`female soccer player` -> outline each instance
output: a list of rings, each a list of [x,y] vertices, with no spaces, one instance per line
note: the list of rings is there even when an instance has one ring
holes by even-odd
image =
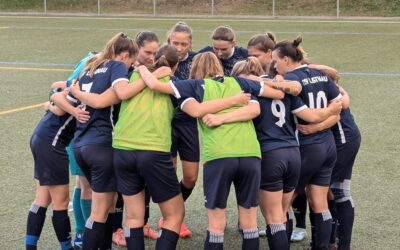
[[[342,110],[339,121],[332,127],[332,125],[335,121],[331,119],[320,123],[307,125],[298,125],[299,131],[305,134],[311,134],[331,127],[335,140],[337,152],[337,161],[333,170],[330,188],[332,192],[336,207],[337,219],[338,223],[337,234],[339,240],[338,245],[338,250],[346,250],[350,249],[351,238],[354,219],[354,202],[351,196],[350,186],[352,171],[355,159],[361,144],[361,134],[348,107]],[[348,94],[343,87],[339,86],[340,91],[343,97],[342,99],[346,106],[349,106],[350,99]],[[336,233],[331,238],[335,239]]]
[[[195,119],[188,115],[178,108],[172,121],[172,142],[171,151],[173,158],[174,167],[177,168],[177,158],[178,152],[182,165],[182,171],[183,177],[180,182],[181,190],[184,201],[188,199],[194,189],[198,176],[200,153],[199,138],[196,119]],[[173,26],[167,35],[168,44],[172,46],[177,50],[179,58],[178,68],[174,71],[174,76],[182,80],[188,79],[192,63],[192,60],[196,53],[192,51],[192,30],[190,26],[183,22],[179,22]],[[184,223],[182,223],[180,234],[180,238],[190,237],[191,233]],[[160,224],[162,224],[162,219],[160,219]]]
[[[313,213],[313,217],[311,221],[315,228],[315,240],[313,240],[313,249],[324,249],[328,247],[331,228],[331,224],[332,218],[328,208],[327,200],[327,196],[333,167],[336,161],[336,153],[333,136],[330,130],[324,130],[312,135],[306,135],[299,133],[300,150],[302,160],[300,178],[295,193],[301,193],[307,186],[307,194]],[[304,58],[304,52],[299,45],[303,38],[299,36],[292,42],[288,41],[284,41],[277,43],[272,54],[274,62],[276,61],[275,67],[278,73],[283,75],[285,79],[301,82],[302,90],[299,96],[310,108],[325,108],[329,102],[341,99],[341,95],[338,88],[330,78],[320,71],[310,68],[306,65],[301,65]]]
[[[202,133],[203,157],[205,161],[203,178],[205,202],[208,216],[208,229],[204,249],[223,249],[223,234],[226,224],[226,204],[231,183],[233,182],[236,190],[236,197],[239,205],[240,223],[243,233],[242,249],[258,249],[259,243],[256,215],[256,208],[258,204],[258,190],[260,174],[260,151],[253,125],[251,119],[259,114],[259,104],[255,101],[251,101],[241,113],[241,122],[237,122],[220,126],[216,129],[210,128],[206,125],[208,121],[203,119],[200,123]],[[194,117],[202,117],[196,111],[195,105],[200,102],[231,96],[242,91],[248,92],[258,96],[267,96],[273,98],[283,98],[283,92],[275,90],[261,83],[241,78],[221,77],[223,70],[216,56],[208,51],[194,57],[191,73],[191,79],[205,79],[197,80],[174,81],[169,84],[163,84],[158,81],[149,73],[139,69],[147,85],[152,89],[166,93],[172,94],[180,100],[183,111]],[[238,110],[237,106],[220,112],[224,113],[230,110]]]
[[[26,249],[37,249],[37,245],[45,220],[47,207],[52,204],[53,213],[52,220],[53,225],[57,238],[60,243],[61,249],[73,249],[70,236],[71,230],[70,222],[68,214],[69,192],[68,156],[65,148],[71,142],[75,128],[75,117],[83,122],[88,121],[88,112],[75,108],[70,110],[72,116],[52,105],[48,105],[49,109],[37,126],[31,138],[30,145],[34,160],[34,176],[36,180],[36,195],[29,211],[27,222],[27,228],[25,240]]]
[[[220,61],[222,65],[225,76],[229,76],[234,65],[238,61],[246,59],[248,57],[248,53],[246,49],[238,46],[236,46],[236,38],[233,29],[228,26],[218,26],[213,32],[212,37],[212,46],[208,46],[200,50],[199,53],[206,52],[211,51],[209,52],[214,52]]]
[[[78,123],[75,135],[75,141],[74,150],[77,161],[91,185],[93,191],[92,198],[92,208],[90,217],[87,221],[83,239],[83,249],[111,248],[111,241],[113,217],[112,211],[115,205],[115,182],[114,178],[112,158],[113,154],[112,146],[113,116],[114,110],[113,106],[101,106],[101,102],[95,105],[88,104],[80,96],[69,93],[68,99],[74,102],[79,102],[74,98],[78,98],[86,104],[86,110],[89,111],[91,118],[87,124]],[[104,49],[98,57],[86,66],[85,72],[79,80],[79,86],[83,91],[91,93],[101,93],[110,91],[110,87],[117,83],[121,82],[128,83],[128,69],[133,63],[138,52],[137,47],[133,40],[122,33],[117,33],[106,45]],[[74,88],[75,87],[71,87],[71,92]]]
[[[267,236],[270,249],[288,249],[289,245],[288,236],[286,230],[286,214],[296,186],[299,178],[301,161],[299,148],[295,133],[295,126],[293,114],[309,122],[316,122],[324,120],[331,115],[338,114],[341,107],[341,103],[335,103],[324,109],[310,109],[302,102],[300,98],[292,95],[285,95],[285,98],[281,100],[275,100],[268,98],[259,98],[261,113],[258,117],[253,120],[255,125],[258,139],[260,143],[262,155],[261,172],[260,199],[260,206],[267,224]],[[256,57],[250,57],[245,61],[241,61],[236,64],[232,71],[232,75],[248,78],[253,78],[263,74],[264,70]],[[301,88],[299,82],[291,82],[291,84],[298,85],[296,94],[300,94]],[[282,82],[276,81],[274,87],[281,87]],[[203,119],[209,119],[208,116]]]

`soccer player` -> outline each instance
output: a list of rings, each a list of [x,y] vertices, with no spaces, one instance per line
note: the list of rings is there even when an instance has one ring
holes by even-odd
[[[341,103],[337,102],[325,109],[311,109],[306,106],[299,97],[293,96],[300,93],[301,87],[300,82],[287,82],[274,80],[271,84],[274,89],[282,89],[295,95],[286,94],[282,100],[276,100],[269,98],[259,98],[261,112],[259,116],[253,120],[255,125],[258,139],[260,143],[262,153],[260,195],[260,205],[267,224],[267,236],[270,249],[288,249],[291,232],[287,232],[286,217],[295,188],[297,184],[300,172],[301,160],[298,142],[295,133],[295,124],[293,114],[309,122],[317,122],[322,121],[332,115],[338,114],[341,109]],[[263,74],[264,70],[257,58],[253,57],[249,57],[246,61],[241,61],[236,64],[232,71],[232,75],[248,78],[253,78]],[[289,91],[288,88],[293,88],[295,91]]]
[[[141,71],[142,76],[148,86],[152,89],[166,93],[172,94],[180,100],[182,110],[194,117],[204,117],[199,123],[202,133],[203,157],[205,161],[203,179],[205,201],[208,217],[208,229],[204,249],[222,249],[223,245],[226,222],[226,204],[230,187],[233,181],[236,191],[236,197],[239,205],[240,225],[243,230],[243,238],[242,249],[258,249],[259,243],[256,215],[256,208],[258,204],[258,192],[260,176],[260,149],[251,119],[259,114],[259,103],[255,100],[250,102],[240,114],[240,121],[215,128],[209,128],[207,116],[200,115],[195,107],[198,103],[230,96],[245,91],[257,96],[268,96],[274,98],[283,98],[283,92],[275,90],[261,83],[241,78],[221,77],[223,70],[216,56],[209,51],[195,56],[192,67],[190,80],[180,81],[176,80],[168,84],[163,84],[158,81],[150,74]],[[220,112],[224,113],[230,110],[236,110],[240,107],[236,106]],[[205,79],[203,80],[191,80],[193,79]],[[216,112],[208,112],[211,114]]]
[[[234,65],[238,61],[246,59],[248,57],[248,53],[246,49],[238,46],[236,46],[236,41],[235,34],[232,28],[228,26],[218,26],[213,32],[212,37],[212,46],[208,46],[200,50],[198,53],[208,52],[206,51],[214,52],[220,61],[222,65],[225,76],[229,76]]]
[[[30,145],[34,160],[34,176],[36,180],[36,193],[35,198],[29,210],[25,240],[26,249],[32,250],[37,248],[37,244],[45,221],[47,208],[51,203],[53,211],[52,221],[61,249],[66,250],[74,249],[71,243],[71,229],[70,220],[68,214],[69,192],[68,156],[66,150],[66,148],[72,139],[75,128],[75,117],[83,122],[88,121],[88,113],[77,108],[71,110],[72,116],[52,105],[48,105],[49,111],[45,114],[36,127],[30,141]]]
[[[77,98],[86,104],[86,110],[89,111],[91,117],[89,123],[83,124],[78,122],[75,137],[74,152],[78,163],[91,185],[93,191],[92,198],[92,207],[90,216],[86,223],[83,239],[83,249],[111,248],[111,241],[113,221],[113,212],[116,198],[115,191],[115,183],[113,171],[113,151],[111,145],[112,139],[114,106],[102,106],[102,102],[95,105],[87,103],[80,95],[74,95],[74,90],[77,86],[72,86],[68,99],[73,102],[78,103]],[[136,44],[128,37],[124,33],[119,33],[109,40],[104,49],[98,57],[86,66],[85,72],[79,79],[79,87],[84,91],[90,93],[97,93],[110,92],[111,86],[117,83],[122,82],[128,83],[128,70],[133,63],[138,52]]]
[[[171,153],[173,157],[174,168],[177,169],[177,158],[178,152],[182,165],[183,178],[180,182],[181,190],[184,201],[188,199],[194,189],[198,176],[200,156],[199,136],[198,132],[196,119],[188,115],[178,108],[177,109],[172,122],[172,140]],[[188,79],[192,64],[192,60],[196,53],[192,51],[192,30],[190,26],[183,22],[179,22],[173,26],[167,35],[168,44],[174,47],[177,51],[179,58],[178,68],[174,71],[174,76],[182,80]],[[182,223],[180,234],[180,238],[190,237],[191,233],[184,223]],[[162,218],[158,224],[162,225]]]
[[[295,193],[301,193],[307,186],[307,196],[311,206],[312,214],[311,223],[314,227],[315,231],[315,240],[313,240],[313,249],[324,249],[328,247],[331,230],[331,224],[332,218],[328,208],[327,199],[328,192],[332,171],[336,161],[336,151],[333,136],[331,130],[324,130],[312,135],[306,135],[299,132],[299,137],[301,157],[301,170],[299,182],[296,188]],[[275,67],[278,73],[284,76],[285,79],[301,82],[302,90],[299,96],[310,108],[326,108],[329,102],[341,99],[341,95],[338,88],[330,78],[320,71],[310,68],[306,65],[301,65],[304,58],[304,52],[300,46],[303,37],[299,36],[292,42],[288,41],[284,41],[277,43],[272,54],[273,60],[276,61]]]
[[[340,116],[340,120],[332,127],[332,123],[336,121],[332,119],[320,123],[307,125],[298,125],[300,132],[307,134],[314,133],[331,127],[335,140],[337,152],[337,161],[333,170],[330,188],[333,195],[333,201],[336,206],[336,216],[338,224],[337,231],[337,235],[339,240],[337,249],[342,250],[350,250],[351,238],[354,219],[354,202],[352,198],[350,188],[352,171],[355,159],[361,144],[361,135],[352,115],[349,108],[342,109]],[[350,101],[350,97],[343,87],[339,86],[340,91],[343,97],[342,100],[348,106]],[[336,240],[336,234],[333,234],[331,238],[332,239]],[[330,242],[335,244],[335,241]]]

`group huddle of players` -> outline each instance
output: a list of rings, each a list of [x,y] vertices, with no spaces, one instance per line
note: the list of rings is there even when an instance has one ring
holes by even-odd
[[[130,249],[145,249],[144,237],[156,239],[156,249],[176,249],[179,238],[190,237],[191,232],[184,223],[185,211],[184,204],[194,189],[198,175],[200,158],[203,163],[203,192],[208,221],[203,249],[223,249],[227,199],[233,182],[237,202],[239,230],[243,238],[242,249],[259,249],[259,235],[265,232],[270,249],[289,249],[294,217],[291,206],[296,196],[306,194],[310,208],[311,236],[310,249],[350,249],[354,215],[354,205],[350,191],[352,169],[361,141],[360,133],[349,109],[349,95],[339,84],[338,72],[331,67],[311,63],[301,46],[301,35],[292,41],[277,41],[272,33],[254,35],[248,42],[246,49],[235,45],[235,32],[228,26],[219,26],[212,32],[212,45],[197,52],[192,51],[192,29],[185,23],[179,22],[167,33],[167,43],[161,47],[158,36],[152,31],[139,32],[134,40],[121,32],[111,38],[100,53],[91,52],[81,60],[68,80],[54,83],[45,114],[35,129],[30,141],[34,162],[34,175],[37,182],[35,199],[29,211],[25,241],[26,249],[36,249],[45,218],[47,207],[52,204],[52,221],[61,249],[112,249],[112,242]],[[75,239],[71,240],[71,226],[68,214],[69,192],[69,165],[77,180],[73,196],[75,224]],[[150,199],[159,205],[162,215],[157,232],[148,225]],[[265,219],[266,229],[260,231],[256,221],[259,206]],[[178,154],[182,168],[182,181],[178,180],[176,170]],[[123,213],[126,222],[122,228]]]

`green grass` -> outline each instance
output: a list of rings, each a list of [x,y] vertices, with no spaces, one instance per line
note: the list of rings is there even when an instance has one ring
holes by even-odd
[[[356,218],[353,237],[353,249],[400,249],[397,221],[400,201],[398,178],[400,174],[400,149],[398,143],[400,139],[400,118],[398,110],[399,100],[399,77],[375,77],[343,75],[341,81],[352,97],[351,108],[362,133],[362,145],[354,169],[352,190],[356,205]],[[107,40],[118,31],[124,31],[134,36],[139,29],[155,30],[163,41],[167,29],[178,21],[170,19],[104,19],[82,18],[34,18],[0,17],[0,28],[1,39],[0,69],[0,111],[2,111],[42,102],[46,100],[49,86],[53,81],[65,79],[70,72],[5,69],[1,67],[32,67],[68,69],[90,50],[101,50]],[[194,29],[194,46],[196,50],[208,44],[211,31],[218,25],[227,24],[233,27],[238,33],[238,43],[243,46],[252,34],[273,30],[280,39],[293,39],[297,33],[304,33],[303,46],[314,62],[335,66],[341,72],[355,73],[359,72],[399,74],[398,61],[400,23],[348,22],[327,22],[281,21],[205,20],[185,19]],[[1,137],[0,152],[0,175],[2,188],[0,208],[0,249],[23,249],[27,211],[34,197],[33,162],[29,147],[29,139],[35,126],[43,114],[43,110],[38,108],[0,116]],[[186,204],[186,223],[192,229],[193,238],[179,242],[178,249],[202,249],[207,222],[203,204],[201,173],[196,188]],[[236,230],[237,213],[235,200],[230,198],[228,210],[228,227],[226,233],[226,249],[240,249],[240,237]],[[56,238],[48,215],[39,245],[40,249],[57,249]],[[154,227],[160,215],[156,205],[152,204],[150,221]],[[292,249],[301,249],[306,243],[292,244]],[[38,63],[36,65],[15,65],[10,62]],[[67,64],[59,66],[39,65],[44,63]],[[148,248],[154,248],[154,242],[146,241]],[[266,240],[262,239],[261,245],[263,249],[267,248]],[[259,225],[263,226],[262,218],[259,214]]]

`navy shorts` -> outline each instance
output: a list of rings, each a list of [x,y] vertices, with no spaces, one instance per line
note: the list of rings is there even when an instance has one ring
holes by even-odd
[[[237,204],[245,208],[255,207],[258,206],[261,168],[261,160],[256,157],[235,157],[231,158],[223,158],[210,161],[204,164],[203,175],[204,196],[205,200],[205,207],[209,209],[220,208],[226,208],[227,204],[227,200],[229,195],[231,184],[233,181],[236,193]]]
[[[74,148],[74,151],[77,162],[91,186],[92,190],[97,193],[114,192],[116,191],[113,164],[113,149],[112,147],[93,145],[87,145],[78,148]]]
[[[267,191],[272,192],[283,190],[284,193],[288,193],[294,190],[296,187],[300,176],[301,160],[300,152],[298,147],[290,147],[288,148],[282,148],[270,151],[263,152],[262,156],[261,169],[261,178],[260,189]]]
[[[335,143],[333,136],[329,136],[327,140],[321,143],[305,145],[300,147],[301,159],[301,169],[299,181],[297,186],[295,192],[299,194],[304,193],[305,187],[309,184],[327,187],[330,185],[332,172],[336,162],[337,155]]]
[[[65,148],[55,147],[40,138],[35,134],[31,138],[30,145],[34,160],[34,178],[38,180],[41,186],[60,185],[65,185],[69,183],[69,179],[68,164],[69,166],[68,156]]]
[[[176,123],[172,122],[172,138],[171,153],[173,157],[177,157],[179,151],[179,156],[181,160],[185,161],[194,162],[200,162],[200,156],[199,135],[197,125],[197,123],[192,124],[192,123],[185,124],[183,123]]]
[[[175,171],[173,165],[170,153],[154,151],[136,151],[130,150],[114,149],[114,163],[117,182],[117,191],[124,195],[134,195],[142,191],[146,185],[154,203],[158,203],[169,200],[177,195],[181,192],[179,182]]]
[[[356,156],[359,150],[361,142],[361,137],[358,138],[350,142],[344,143],[346,144],[337,145],[337,160],[332,173],[332,178],[331,182],[342,182],[346,179],[351,180],[352,171]]]

